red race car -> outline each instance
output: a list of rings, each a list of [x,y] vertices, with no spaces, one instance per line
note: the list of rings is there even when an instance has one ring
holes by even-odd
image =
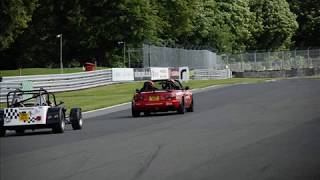
[[[194,104],[192,92],[190,91],[188,85],[184,88],[181,83],[177,80],[170,79],[168,80],[158,80],[148,81],[144,83],[143,88],[139,90],[137,89],[132,101],[132,117],[139,117],[142,111],[144,115],[148,115],[153,112],[161,112],[176,111],[180,114],[184,114],[185,110],[189,112],[193,112],[193,108]]]

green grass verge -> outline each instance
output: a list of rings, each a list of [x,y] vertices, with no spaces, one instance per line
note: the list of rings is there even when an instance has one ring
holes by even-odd
[[[314,79],[319,80],[320,79],[320,75],[315,75],[317,76],[311,76],[305,77],[308,79]]]
[[[87,111],[106,107],[127,102],[131,101],[133,95],[136,89],[140,89],[144,82],[133,82],[131,83],[116,84],[87,89],[83,90],[66,92],[60,93],[56,93],[57,101],[64,101],[68,110],[72,107],[81,107],[83,111]],[[232,84],[243,83],[259,83],[264,82],[271,78],[231,78],[233,79],[217,80],[191,80],[186,83],[182,83],[186,86],[188,86],[192,89],[206,87],[214,85]],[[2,103],[0,108],[2,108],[6,105]]]
[[[58,101],[64,101],[68,109],[72,107],[81,107],[83,111],[85,111],[97,109],[110,106],[127,102],[131,100],[132,96],[136,89],[141,87],[143,83],[141,82],[135,82],[131,83],[115,84],[94,88],[76,91],[66,92],[56,94]]]
[[[189,83],[183,83],[184,86],[189,86],[191,89],[200,88],[206,87],[214,85],[234,84],[245,83],[259,83],[264,82],[267,80],[273,79],[271,78],[233,78],[231,79],[211,80],[191,80],[187,82]]]
[[[0,72],[0,76],[10,76],[35,75],[53,74],[60,74],[60,68],[24,68],[26,69],[8,70],[1,70]],[[83,68],[81,67],[77,68],[64,68],[63,72],[65,73],[69,73],[84,72]],[[104,69],[106,69],[106,67],[97,67],[97,70]]]
[[[71,92],[57,93],[58,100],[61,100],[65,102],[68,109],[71,107],[81,107],[83,111],[87,111],[101,108],[123,103],[131,101],[133,95],[136,89],[140,89],[144,82],[132,82],[134,83],[117,84],[84,90],[77,91]],[[215,85],[229,84],[244,83],[259,83],[264,82],[268,79],[254,78],[232,78],[234,79],[218,80],[192,80],[187,83],[184,83],[184,86],[188,86],[192,89],[205,87]]]

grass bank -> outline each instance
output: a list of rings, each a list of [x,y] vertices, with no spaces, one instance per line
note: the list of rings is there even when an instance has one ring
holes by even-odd
[[[69,92],[59,93],[57,94],[58,100],[62,100],[66,103],[67,107],[72,107],[76,106],[81,107],[83,111],[87,111],[101,108],[123,103],[131,101],[135,89],[141,89],[143,82],[134,82],[132,83],[117,84],[106,86],[100,87],[84,90]],[[243,83],[259,83],[264,82],[269,79],[253,78],[232,78],[234,79],[218,80],[192,80],[187,83],[184,83],[185,86],[189,86],[191,89],[200,88],[206,87],[214,85],[232,84]]]
[[[320,79],[320,75],[317,75],[313,76],[305,77],[308,79],[315,79],[319,80]]]
[[[59,93],[56,93],[57,101],[64,101],[68,109],[72,107],[81,107],[83,111],[87,111],[106,107],[127,102],[131,101],[133,94],[135,90],[141,88],[144,82],[134,82],[128,83],[116,84],[98,87],[89,89]],[[191,80],[186,83],[182,83],[186,86],[188,86],[192,89],[206,87],[214,85],[232,84],[245,83],[259,83],[264,82],[270,78],[231,78],[233,79],[215,80]],[[0,108],[2,108],[6,105],[2,103]]]

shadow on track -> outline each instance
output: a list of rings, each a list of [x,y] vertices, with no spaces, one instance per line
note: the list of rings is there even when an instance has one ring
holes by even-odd
[[[140,117],[132,117],[131,115],[127,115],[114,117],[112,118],[116,119],[133,119],[148,118],[152,118],[166,116],[178,116],[182,114],[178,114],[174,112],[158,112],[156,113],[151,113],[147,115],[146,115],[142,113]]]
[[[49,135],[53,135],[57,134],[55,135],[64,134],[62,133],[53,133],[52,130],[46,129],[44,129],[39,131],[40,130],[31,131],[33,130],[28,130],[23,133],[17,133],[14,131],[9,131],[7,132],[5,137],[0,137],[3,138],[7,138],[23,136],[23,137],[28,136],[32,136]],[[65,132],[72,131],[74,130],[71,129],[65,129]]]

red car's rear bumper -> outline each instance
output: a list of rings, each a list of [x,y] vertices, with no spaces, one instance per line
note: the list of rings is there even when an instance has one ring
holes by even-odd
[[[137,111],[138,111],[145,112],[143,111],[150,112],[160,112],[173,111],[178,109],[180,105],[179,101],[177,100],[168,100],[166,101],[157,101],[153,102],[147,101],[148,102],[144,101],[133,102],[133,108]]]

